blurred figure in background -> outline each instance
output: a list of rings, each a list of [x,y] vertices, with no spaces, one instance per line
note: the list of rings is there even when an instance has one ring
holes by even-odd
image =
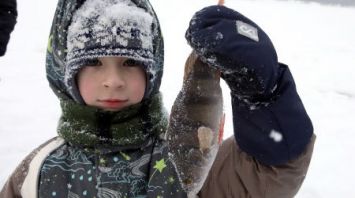
[[[1,0],[0,3],[0,56],[2,56],[5,54],[8,42],[9,42],[11,32],[12,32],[16,23],[17,15],[17,8],[16,0]]]

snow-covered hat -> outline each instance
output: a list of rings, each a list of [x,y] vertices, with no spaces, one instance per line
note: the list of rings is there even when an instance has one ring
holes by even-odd
[[[91,59],[106,56],[122,56],[134,59],[143,63],[143,68],[146,72],[147,81],[147,85],[145,93],[145,99],[159,91],[163,69],[163,40],[161,34],[158,20],[152,8],[147,0],[86,0],[74,13],[72,19],[67,31],[67,51],[65,65],[64,83],[67,90],[66,90],[73,99],[78,102],[83,103],[83,101],[77,86],[75,77],[80,69]]]
[[[73,17],[72,22],[68,29],[67,42],[68,51],[67,58],[67,64],[70,66],[76,65],[83,59],[101,56],[114,55],[123,55],[144,61],[153,61],[153,34],[152,30],[153,16],[148,13],[143,9],[138,7],[129,0],[87,0],[75,13]]]

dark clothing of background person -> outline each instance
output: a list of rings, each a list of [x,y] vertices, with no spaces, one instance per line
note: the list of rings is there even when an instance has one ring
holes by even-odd
[[[16,0],[1,0],[0,3],[0,56],[2,56],[5,54],[8,42],[9,42],[11,32],[12,32],[16,23],[17,15],[17,7]]]

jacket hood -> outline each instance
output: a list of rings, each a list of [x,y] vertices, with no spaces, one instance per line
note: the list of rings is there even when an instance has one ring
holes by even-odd
[[[60,99],[73,100],[82,104],[84,103],[76,84],[76,76],[79,70],[91,59],[106,56],[123,56],[137,60],[141,62],[146,73],[147,82],[144,99],[146,99],[159,92],[163,72],[164,52],[164,44],[158,19],[149,1],[147,0],[59,0],[54,17],[50,33],[46,58],[46,66],[47,78],[51,87],[54,92]]]

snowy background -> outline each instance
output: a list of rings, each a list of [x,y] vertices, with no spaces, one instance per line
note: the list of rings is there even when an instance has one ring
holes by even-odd
[[[316,2],[324,4],[338,5],[345,6],[355,6],[355,1],[353,0],[301,0],[299,1],[310,2]],[[284,1],[290,1],[288,0],[281,0]]]
[[[278,52],[279,60],[289,65],[296,81],[299,93],[313,122],[317,139],[313,157],[308,175],[297,197],[304,198],[355,197],[355,168],[354,142],[355,136],[354,130],[355,110],[355,87],[353,82],[355,77],[355,42],[355,7],[347,7],[290,1],[264,0],[260,1],[238,0],[226,0],[226,6],[236,9],[256,22],[269,34]],[[58,101],[48,86],[45,76],[45,53],[49,31],[57,0],[18,0],[18,6],[19,14],[18,23],[12,35],[6,56],[0,58],[0,188],[17,165],[29,152],[46,140],[56,135],[56,127],[60,112]],[[161,89],[164,95],[165,105],[169,110],[182,83],[183,69],[186,58],[191,50],[184,39],[184,34],[190,19],[194,12],[208,5],[215,4],[217,0],[151,0],[160,19],[165,39],[166,51],[165,72]],[[232,135],[231,109],[227,87],[223,84],[225,99],[225,110],[227,114],[226,132],[225,137]]]

